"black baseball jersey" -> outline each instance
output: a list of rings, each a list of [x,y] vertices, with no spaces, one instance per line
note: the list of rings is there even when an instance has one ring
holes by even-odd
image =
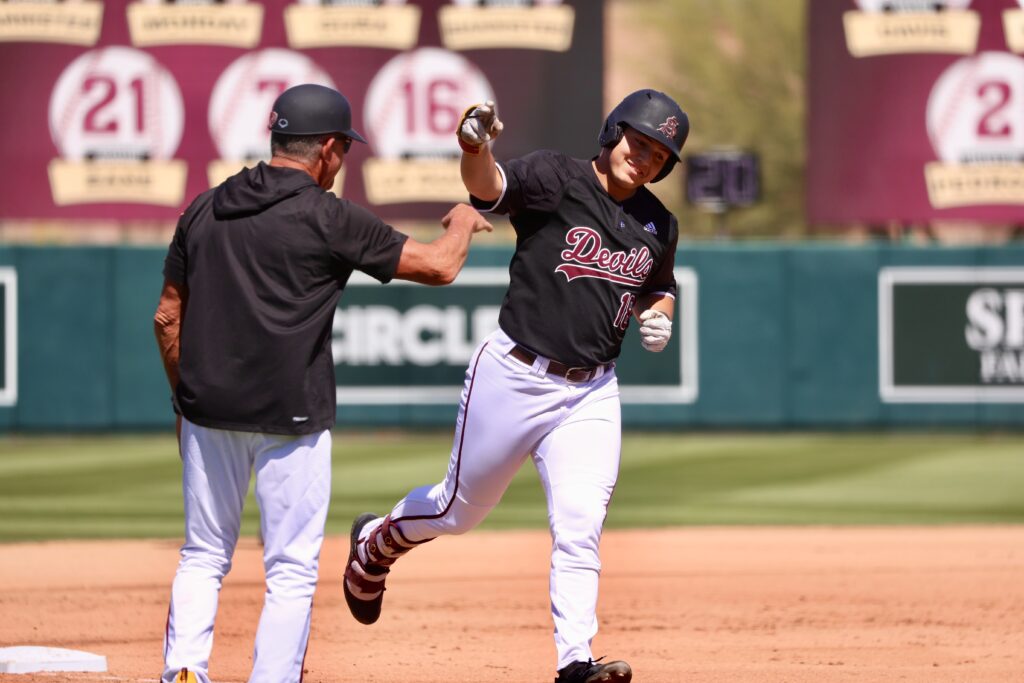
[[[499,316],[500,327],[514,340],[538,353],[573,366],[591,366],[617,359],[637,296],[657,292],[675,296],[674,256],[678,239],[677,220],[646,187],[640,187],[632,197],[620,203],[613,199],[600,183],[590,162],[545,150],[497,165],[504,178],[503,193],[495,203],[472,198],[476,208],[508,215],[517,235],[516,250],[510,265],[510,283]]]
[[[306,434],[330,428],[335,421],[336,387],[330,337],[338,298],[355,268],[385,283],[394,276],[406,237],[363,208],[324,191],[303,171],[258,164],[197,197],[180,218],[165,261],[164,277],[187,287],[188,296],[181,333],[179,380],[176,395],[183,415],[192,422],[212,428],[282,434]]]

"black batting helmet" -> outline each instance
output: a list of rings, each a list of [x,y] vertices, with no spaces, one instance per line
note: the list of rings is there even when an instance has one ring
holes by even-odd
[[[674,100],[664,93],[650,89],[643,89],[626,96],[611,112],[606,119],[599,137],[599,142],[602,147],[614,147],[623,136],[623,128],[627,126],[665,145],[672,154],[652,182],[658,182],[670,173],[677,161],[681,160],[681,152],[689,131],[689,122],[688,117]]]
[[[286,89],[274,102],[270,116],[268,127],[274,133],[297,136],[306,136],[339,133],[358,141],[365,143],[365,139],[351,127],[351,108],[347,99],[339,92],[331,88],[315,84],[303,84]]]

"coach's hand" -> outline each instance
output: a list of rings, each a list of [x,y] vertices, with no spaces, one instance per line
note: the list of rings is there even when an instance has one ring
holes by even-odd
[[[652,309],[648,309],[639,316],[641,324],[640,328],[641,342],[644,349],[653,352],[661,352],[667,345],[672,335],[672,321],[663,312]]]
[[[465,152],[472,154],[478,154],[483,145],[497,137],[503,131],[503,124],[497,117],[495,103],[489,100],[481,104],[477,104],[470,107],[464,112],[456,131],[460,145]]]
[[[454,206],[442,220],[442,225],[446,230],[464,226],[473,234],[484,231],[489,232],[493,231],[493,226],[475,209],[469,205],[460,203]]]

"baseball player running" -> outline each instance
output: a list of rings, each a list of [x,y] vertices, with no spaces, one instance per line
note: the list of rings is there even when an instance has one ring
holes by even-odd
[[[590,160],[575,159],[554,151],[537,151],[518,159],[496,163],[489,146],[503,127],[491,102],[469,108],[456,131],[462,148],[461,175],[476,208],[508,215],[518,238],[510,266],[510,284],[500,311],[499,328],[477,347],[466,372],[447,474],[442,482],[414,489],[383,518],[367,512],[354,520],[343,591],[354,618],[368,625],[380,616],[386,578],[393,563],[410,549],[441,535],[465,533],[481,522],[498,502],[524,460],[531,457],[545,491],[552,539],[550,590],[559,683],[629,682],[633,675],[626,661],[595,661],[590,645],[597,631],[596,607],[600,566],[599,539],[618,474],[621,438],[620,405],[615,365],[631,316],[638,316],[643,348],[658,353],[670,340],[676,286],[673,271],[678,232],[677,220],[644,185],[664,179],[679,159],[689,128],[688,118],[675,101],[659,91],[643,90],[630,94],[609,114],[599,135],[600,153]]]
[[[185,539],[172,588],[164,645],[163,683],[209,683],[208,665],[221,582],[231,567],[251,472],[255,470],[267,591],[257,631],[250,683],[296,683],[301,680],[330,493],[331,428],[335,418],[335,380],[331,349],[331,330],[338,298],[356,268],[383,282],[396,278],[437,285],[451,282],[463,265],[473,233],[492,227],[471,206],[458,205],[442,220],[447,232],[428,245],[406,237],[365,209],[328,193],[353,141],[366,142],[352,127],[350,105],[341,92],[307,83],[288,89],[277,98],[270,116],[272,161],[245,169],[197,198],[180,217],[164,266],[165,283],[155,318],[156,335],[177,410],[183,471]]]

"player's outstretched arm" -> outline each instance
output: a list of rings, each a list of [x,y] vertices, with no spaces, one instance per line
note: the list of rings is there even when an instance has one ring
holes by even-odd
[[[486,221],[480,213],[466,204],[457,204],[442,220],[442,225],[445,229],[445,233],[433,242],[423,243],[408,237],[403,247],[395,277],[428,285],[445,285],[453,282],[465,263],[472,237],[476,232],[493,230],[492,225]]]
[[[460,166],[463,182],[470,194],[484,201],[493,201],[499,198],[502,188],[502,181],[489,144],[503,131],[503,124],[497,117],[495,103],[491,101],[469,107],[465,112],[456,130],[458,141],[463,151]]]

